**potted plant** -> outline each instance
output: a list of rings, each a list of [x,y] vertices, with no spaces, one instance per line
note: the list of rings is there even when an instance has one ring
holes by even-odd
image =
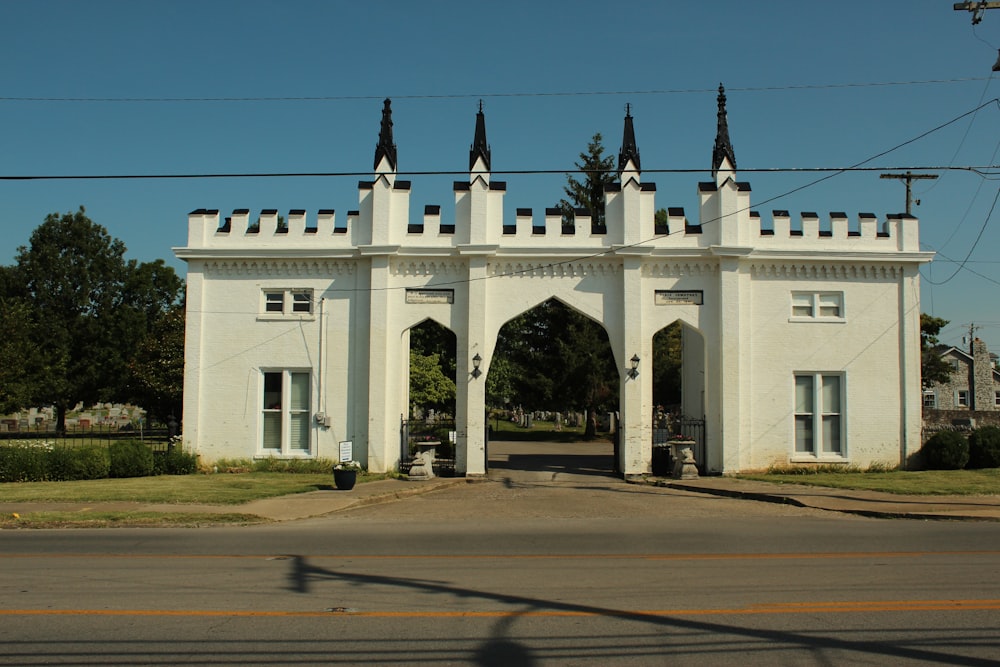
[[[350,490],[355,486],[358,474],[362,469],[360,465],[357,461],[343,461],[334,466],[333,472],[335,485],[337,489],[344,490]]]

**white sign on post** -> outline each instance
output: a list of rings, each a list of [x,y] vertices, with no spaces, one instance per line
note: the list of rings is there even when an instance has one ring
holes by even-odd
[[[353,461],[353,441],[341,441],[339,444],[340,453],[339,460],[341,463]]]

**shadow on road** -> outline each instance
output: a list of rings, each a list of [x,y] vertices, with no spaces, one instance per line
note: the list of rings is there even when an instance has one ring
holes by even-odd
[[[535,479],[551,479],[568,481],[575,477],[616,477],[614,470],[613,444],[605,440],[569,443],[552,442],[490,441],[489,446],[489,469],[491,476],[520,477]]]

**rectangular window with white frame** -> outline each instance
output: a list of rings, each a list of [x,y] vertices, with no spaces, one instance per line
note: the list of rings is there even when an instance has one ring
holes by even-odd
[[[290,370],[265,370],[261,372],[262,391],[261,449],[265,454],[277,456],[300,456],[310,454],[311,416],[310,388],[311,376],[308,371]]]
[[[936,393],[932,390],[925,390],[923,394],[923,407],[930,409],[937,409],[937,398]]]
[[[970,403],[970,394],[969,390],[957,390],[955,397],[955,403],[956,407],[969,407]]]
[[[843,292],[816,292],[794,291],[791,295],[791,321],[807,321],[840,322],[845,321],[844,297]]]
[[[1000,409],[1000,390],[995,390],[995,406]]]
[[[267,288],[262,290],[262,298],[261,315],[265,318],[277,318],[309,316],[313,314],[313,291],[309,289],[295,289]]]
[[[795,373],[794,378],[794,428],[795,434],[794,457],[800,459],[808,458],[815,459],[823,458],[842,459],[847,454],[843,438],[844,428],[844,375],[837,373]]]

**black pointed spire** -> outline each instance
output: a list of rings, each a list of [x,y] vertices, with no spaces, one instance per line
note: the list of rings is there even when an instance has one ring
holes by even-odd
[[[477,158],[482,158],[488,172],[491,168],[491,150],[486,139],[485,118],[483,110],[482,99],[479,102],[479,110],[477,114],[474,140],[470,150],[469,167],[471,171],[475,165]]]
[[[384,103],[378,144],[375,152],[374,167],[377,169],[382,158],[387,158],[391,169],[395,172],[397,161],[397,157],[396,146],[393,142],[392,125],[391,99],[385,98]]]
[[[641,172],[640,156],[636,144],[633,121],[630,111],[630,104],[626,104],[626,110],[622,146],[619,154],[618,169],[620,175],[630,159],[635,166],[636,170]]]
[[[734,151],[731,142],[729,134],[726,107],[726,97],[723,86],[720,82],[718,97],[718,121],[717,134],[713,151],[712,168],[713,175],[716,174],[724,159],[728,158],[734,170],[736,167],[736,163]]]

